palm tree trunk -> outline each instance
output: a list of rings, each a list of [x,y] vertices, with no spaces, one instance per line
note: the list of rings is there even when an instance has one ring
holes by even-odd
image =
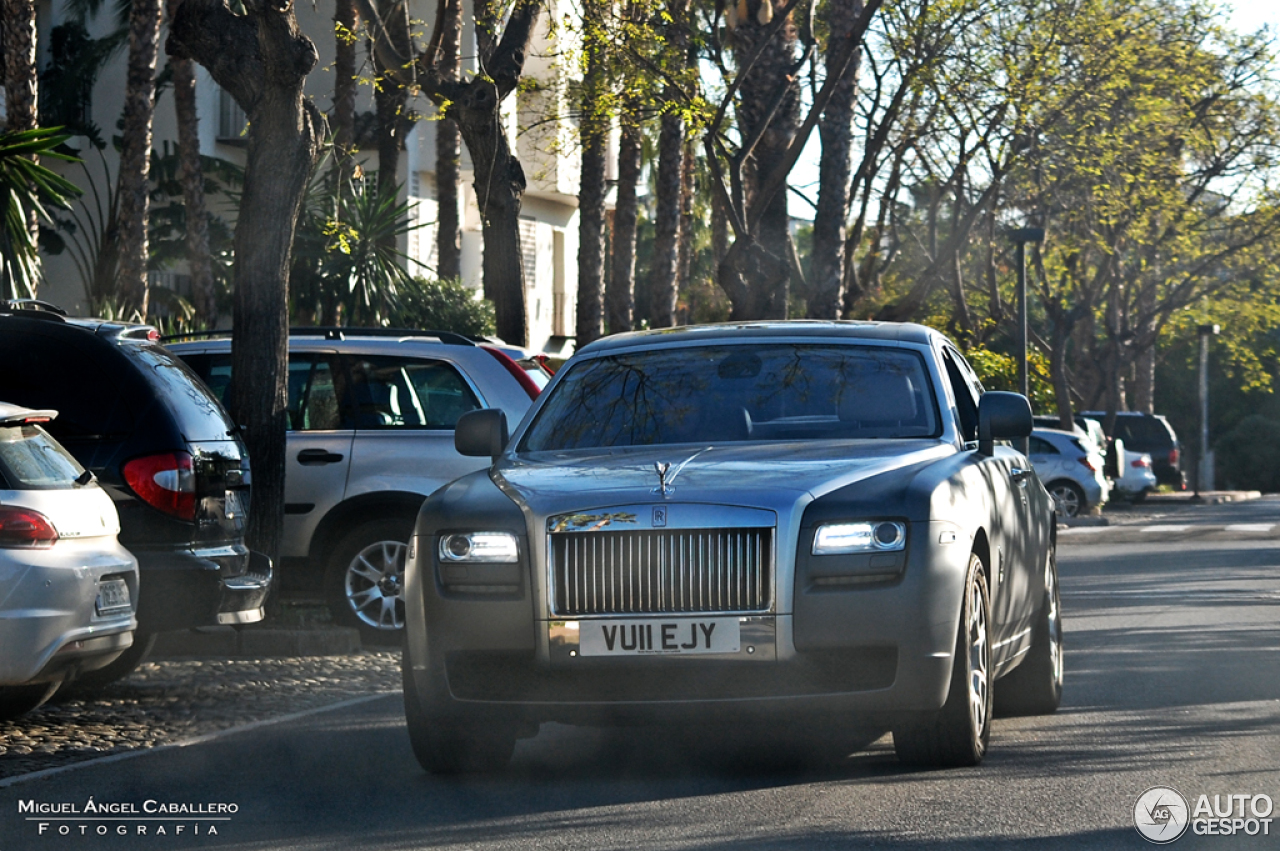
[[[135,311],[145,320],[148,310],[148,253],[147,226],[149,207],[149,175],[154,107],[155,76],[162,11],[161,0],[131,0],[129,23],[129,42],[122,138],[118,179],[120,256],[118,287],[122,305],[127,312]]]
[[[196,104],[196,81],[195,64],[191,59],[171,59],[180,164],[179,175],[184,195],[187,259],[191,282],[192,299],[197,326],[215,328],[218,317],[212,262],[209,245],[208,219],[204,193],[204,180],[199,148],[199,122]],[[168,14],[171,22],[182,0],[168,0]]]
[[[684,123],[678,113],[668,112],[663,115],[660,122],[657,180],[655,190],[655,227],[650,286],[650,316],[653,328],[670,327],[674,325],[678,293],[678,249],[681,218],[680,191],[685,149],[684,140]]]
[[[349,169],[350,157],[355,147],[355,108],[357,91],[356,76],[356,50],[359,16],[353,0],[337,0],[334,13],[335,35],[334,86],[332,124],[333,138],[340,169]]]
[[[3,0],[1,27],[4,54],[6,129],[11,132],[35,129],[38,123],[38,89],[36,9],[33,0]],[[8,281],[0,291],[0,298],[35,297],[35,279],[29,281],[25,292],[18,292],[18,281]],[[38,237],[38,221],[34,209],[28,213],[27,229],[31,233],[33,244]],[[33,270],[38,279],[40,262],[38,253],[32,258]]]

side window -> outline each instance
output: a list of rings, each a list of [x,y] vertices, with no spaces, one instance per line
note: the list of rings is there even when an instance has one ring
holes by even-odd
[[[353,426],[341,424],[334,368],[331,356],[306,353],[291,353],[289,357],[288,392],[288,426],[290,430],[331,430]],[[226,406],[231,380],[231,355],[227,353],[187,355],[184,360],[204,381],[215,396]]]
[[[977,385],[977,394],[967,379],[961,369],[959,355],[947,347],[944,351],[944,360],[949,381],[956,400],[960,430],[965,441],[977,441],[978,429],[977,395],[981,390],[981,384]]]
[[[481,407],[467,383],[452,365],[441,361],[378,356],[353,357],[349,361],[352,379],[351,397],[352,417],[357,429],[452,429],[461,415]]]
[[[1050,455],[1059,454],[1058,450],[1049,442],[1033,436],[1029,438],[1029,455]]]

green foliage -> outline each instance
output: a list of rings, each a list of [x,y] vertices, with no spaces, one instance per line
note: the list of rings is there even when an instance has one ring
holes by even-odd
[[[390,326],[398,327],[450,331],[471,336],[486,336],[496,333],[495,307],[491,301],[476,298],[476,292],[457,280],[437,280],[415,277],[406,282],[398,291],[395,305],[388,317]]]
[[[973,368],[985,389],[990,390],[1020,392],[1017,358],[981,346],[972,348],[964,352],[965,357]],[[1037,351],[1030,351],[1029,356],[1030,367],[1029,380],[1030,400],[1033,412],[1052,412],[1054,396],[1049,377],[1047,357]]]
[[[421,226],[413,223],[411,204],[398,201],[399,186],[387,192],[360,184],[360,169],[345,171],[322,161],[309,185],[295,239],[291,279],[291,316],[302,321],[336,321],[338,313],[347,324],[388,325],[397,307],[400,292],[412,279],[405,266],[410,258],[396,246],[398,238]]]
[[[1245,418],[1217,442],[1216,455],[1219,476],[1232,487],[1269,492],[1280,492],[1280,421],[1260,415],[1252,415]]]
[[[159,270],[172,268],[187,261],[185,197],[180,175],[180,157],[177,147],[165,140],[160,151],[153,151],[150,169],[151,188],[148,239],[150,269]],[[229,309],[233,284],[234,236],[232,224],[213,210],[221,199],[228,209],[237,207],[244,174],[242,168],[226,160],[202,156],[201,161],[209,243],[215,285],[220,309]]]
[[[37,284],[38,244],[27,224],[31,216],[52,224],[48,207],[68,208],[71,200],[80,194],[80,189],[62,177],[34,161],[36,156],[76,163],[77,158],[55,150],[69,138],[59,127],[0,133],[0,217],[3,223],[0,233],[0,273],[3,277],[0,298],[35,298]]]

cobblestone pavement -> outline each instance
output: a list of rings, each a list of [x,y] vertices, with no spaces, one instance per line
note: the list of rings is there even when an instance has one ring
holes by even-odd
[[[399,651],[369,651],[343,656],[221,660],[195,659],[162,660],[144,664],[129,677],[89,697],[55,698],[43,707],[12,722],[0,722],[0,779],[116,753],[174,743],[221,730],[323,706],[360,696],[400,690]]]

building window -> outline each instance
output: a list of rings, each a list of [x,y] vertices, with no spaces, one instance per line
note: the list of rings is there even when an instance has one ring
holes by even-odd
[[[538,271],[537,256],[537,221],[531,217],[522,216],[519,221],[519,230],[523,271],[526,287],[531,289],[537,286]]]
[[[243,144],[247,141],[245,132],[249,122],[244,112],[229,93],[223,89],[219,88],[219,113],[217,141]]]

